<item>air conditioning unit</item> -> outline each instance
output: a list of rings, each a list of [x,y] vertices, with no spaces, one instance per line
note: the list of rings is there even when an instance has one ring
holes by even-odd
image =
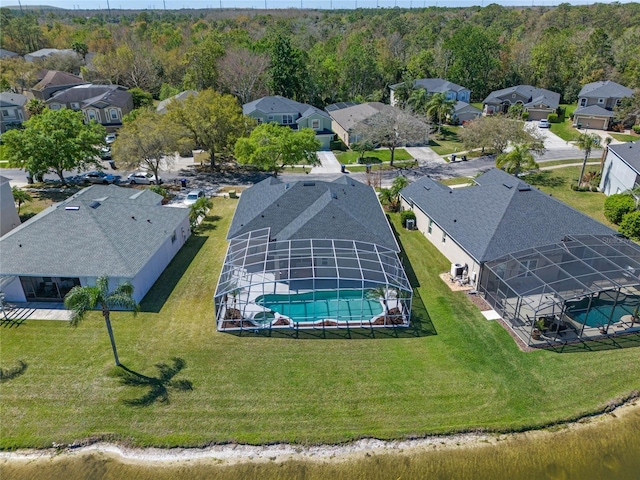
[[[415,229],[415,219],[408,219],[405,221],[406,229],[411,230]]]

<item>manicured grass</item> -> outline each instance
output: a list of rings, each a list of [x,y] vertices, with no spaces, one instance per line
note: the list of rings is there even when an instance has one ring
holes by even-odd
[[[457,134],[463,128],[459,126],[444,126],[443,124],[440,134],[434,133],[430,136],[429,147],[433,149],[438,155],[446,155],[465,150]]]
[[[537,172],[523,177],[524,180],[543,191],[551,194],[556,198],[566,203],[616,230],[618,228],[609,222],[604,216],[603,210],[606,197],[603,193],[595,192],[578,192],[571,190],[570,185],[576,183],[580,173],[581,167],[576,166]],[[600,166],[593,166],[587,165],[587,171],[598,170]]]
[[[561,107],[565,108],[565,121],[560,123],[551,123],[550,126],[551,131],[558,136],[566,141],[572,141],[578,136],[580,132],[572,126],[573,122],[570,117],[577,107],[577,104],[560,104]]]
[[[473,180],[469,177],[457,177],[453,178],[445,179],[439,181],[443,184],[449,186],[456,185],[469,185],[473,183]]]
[[[367,164],[378,164],[382,162],[390,162],[391,155],[389,149],[380,149],[366,152],[364,160],[360,163],[363,165]],[[360,156],[360,153],[353,151],[340,152],[334,151],[335,156],[340,163],[345,165],[358,164],[358,160]],[[394,161],[409,160],[413,160],[413,158],[404,148],[397,148],[394,153]]]
[[[8,161],[5,157],[5,146],[1,144],[0,145],[0,168],[8,168]]]
[[[212,299],[227,243],[224,239],[237,201],[214,197],[212,212],[202,234],[191,238],[142,303],[142,312],[136,316],[122,311],[111,315],[122,364],[142,374],[156,374],[155,364],[180,356],[187,364],[176,378],[192,381],[194,391],[170,392],[169,403],[132,408],[122,402],[145,393],[119,383],[101,313],[93,311],[76,330],[61,321],[28,321],[16,328],[0,328],[1,366],[8,369],[21,359],[29,365],[23,374],[3,384],[0,390],[0,448],[51,446],[52,442],[68,443],[88,437],[118,440],[134,445],[201,445],[211,442],[339,442],[368,436],[387,438],[478,429],[523,429],[581,415],[604,406],[609,400],[640,389],[639,348],[612,348],[608,342],[568,348],[564,355],[554,351],[521,352],[500,324],[486,320],[461,292],[452,292],[437,276],[451,266],[420,232],[400,229],[398,215],[392,215],[415,291],[412,328],[378,331],[341,330],[317,331],[294,339],[292,334],[223,334],[216,332]],[[640,341],[636,335],[630,342],[637,347]]]
[[[22,204],[19,212],[22,222],[32,217],[54,204],[63,201],[78,191],[80,188],[72,187],[67,188],[61,188],[60,191],[44,191],[40,192],[28,191],[29,195],[33,198],[33,201]]]
[[[577,158],[575,159],[556,160],[542,161],[537,161],[538,165],[542,168],[554,166],[559,165],[582,163],[584,159],[582,158]],[[596,159],[591,159],[590,162],[595,160]]]
[[[636,135],[625,134],[615,133],[610,133],[610,136],[617,140],[621,141],[622,142],[628,142],[640,140],[640,136]]]

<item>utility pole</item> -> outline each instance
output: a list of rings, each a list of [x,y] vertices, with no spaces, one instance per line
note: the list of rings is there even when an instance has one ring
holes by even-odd
[[[166,12],[166,0],[163,0],[164,11],[165,10]]]
[[[108,15],[110,19],[111,16],[111,14],[109,0],[107,0]]]
[[[21,2],[22,1],[18,0],[19,5],[21,14],[24,14],[23,9],[21,3]]]

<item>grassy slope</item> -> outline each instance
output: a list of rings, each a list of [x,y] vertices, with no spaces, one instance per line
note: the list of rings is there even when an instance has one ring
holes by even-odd
[[[298,339],[220,334],[215,329],[212,299],[226,245],[224,240],[235,205],[234,200],[214,198],[214,212],[220,216],[202,236],[192,238],[159,280],[142,307],[160,313],[114,313],[113,323],[122,363],[140,373],[155,374],[153,365],[179,355],[188,365],[177,377],[193,381],[193,392],[171,392],[170,403],[141,408],[123,405],[122,400],[141,393],[119,385],[106,333],[97,311],[75,330],[62,322],[29,321],[17,328],[1,328],[2,367],[7,368],[20,358],[29,364],[26,373],[2,385],[0,392],[1,447],[50,446],[52,441],[68,443],[85,437],[101,436],[141,445],[173,446],[232,441],[258,443],[282,441],[297,442],[338,442],[365,436],[386,438],[480,428],[515,429],[547,423],[591,411],[640,386],[637,370],[640,351],[636,348],[560,354],[550,351],[522,353],[499,323],[486,321],[462,293],[452,293],[436,275],[449,269],[448,263],[419,232],[400,230],[400,239],[410,258],[415,288],[414,328],[394,338],[391,331],[375,333],[375,339],[354,331],[351,338]],[[196,256],[183,274],[180,267]],[[171,296],[163,305],[161,299],[170,292]]]

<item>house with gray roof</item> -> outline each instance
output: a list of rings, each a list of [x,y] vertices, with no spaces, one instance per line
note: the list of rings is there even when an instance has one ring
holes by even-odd
[[[640,186],[640,141],[609,145],[602,172],[601,181],[599,187],[602,192],[608,195],[630,191]]]
[[[424,79],[416,79],[413,83],[413,88],[424,88],[429,94],[440,93],[444,94],[447,100],[452,100],[469,103],[471,91],[467,88],[446,80],[438,78],[426,78]],[[395,96],[395,91],[399,86],[404,85],[404,82],[390,86],[390,104],[395,107],[397,103]]]
[[[483,265],[487,262],[524,249],[557,242],[567,235],[578,234],[613,235],[615,231],[517,178],[497,169],[492,169],[475,179],[476,186],[453,189],[425,176],[401,191],[401,205],[406,210],[412,210],[416,215],[416,226],[437,249],[454,264],[467,265],[470,281],[476,285],[483,273]]]
[[[243,114],[252,117],[259,123],[276,123],[282,126],[287,126],[295,130],[299,130],[303,128],[309,128],[315,131],[316,140],[320,141],[322,150],[330,150],[330,142],[334,137],[334,133],[331,129],[331,119],[327,113],[317,108],[310,105],[294,101],[281,96],[266,96],[243,105]]]
[[[498,90],[490,93],[483,101],[483,115],[506,114],[510,106],[518,104],[523,105],[524,111],[529,112],[529,120],[535,120],[546,119],[550,113],[555,113],[560,103],[560,94],[549,90],[528,85],[520,85]]]
[[[10,180],[4,176],[0,176],[0,237],[12,230],[21,224],[21,222],[16,207],[12,192],[12,188],[10,184]],[[1,262],[1,252],[0,254],[0,264]]]
[[[22,122],[28,118],[28,113],[25,108],[27,97],[24,95],[11,92],[2,92],[0,95],[0,133],[4,133],[9,128],[14,128],[22,124]]]
[[[227,235],[230,242],[215,296],[217,323],[220,330],[273,328],[380,327],[408,326],[412,290],[398,256],[399,247],[373,188],[341,175],[334,181],[314,180],[288,182],[275,178],[268,178],[243,192]]]
[[[133,110],[133,97],[124,87],[115,85],[82,84],[57,92],[45,102],[52,111],[67,108],[83,112],[85,122],[95,121],[105,126],[109,132],[122,125],[122,118]]]
[[[5,49],[0,48],[0,59],[7,59],[12,58],[19,57],[19,54],[15,52],[10,51]]]
[[[173,96],[159,102],[156,108],[156,112],[162,114],[166,114],[168,105],[173,101],[182,102],[187,98],[194,95],[198,95],[198,92],[194,90],[186,90]]]
[[[453,113],[451,116],[450,122],[455,125],[459,125],[477,118],[482,115],[482,111],[470,104],[463,101],[457,101],[454,106]]]
[[[70,49],[43,48],[43,49],[38,50],[24,55],[24,59],[28,62],[32,62],[45,59],[51,56],[56,55],[68,55],[79,56],[74,50]]]
[[[384,104],[380,102],[366,102],[368,103],[357,104],[343,108],[332,109],[328,112],[331,118],[331,123],[332,129],[340,139],[348,146],[357,141],[357,137],[354,133],[360,123],[386,110],[397,108],[390,105]]]
[[[30,89],[35,98],[45,101],[49,99],[56,92],[67,89],[71,87],[88,83],[80,77],[67,72],[52,70],[47,70],[43,69],[40,73],[41,77],[40,81]]]
[[[33,301],[61,301],[69,290],[77,285],[94,285],[97,278],[106,274],[114,284],[124,281],[130,281],[134,287],[134,297],[139,303],[191,234],[188,209],[161,206],[162,197],[154,192],[110,185],[94,185],[80,191],[66,200],[50,207],[0,238],[0,290],[8,301],[18,302]]]
[[[634,91],[613,81],[608,80],[604,81],[593,82],[585,85],[578,94],[578,106],[574,113],[573,122],[575,126],[579,125],[585,128],[605,130],[609,129],[612,121],[615,114],[614,109],[619,103],[622,98],[631,97]]]

